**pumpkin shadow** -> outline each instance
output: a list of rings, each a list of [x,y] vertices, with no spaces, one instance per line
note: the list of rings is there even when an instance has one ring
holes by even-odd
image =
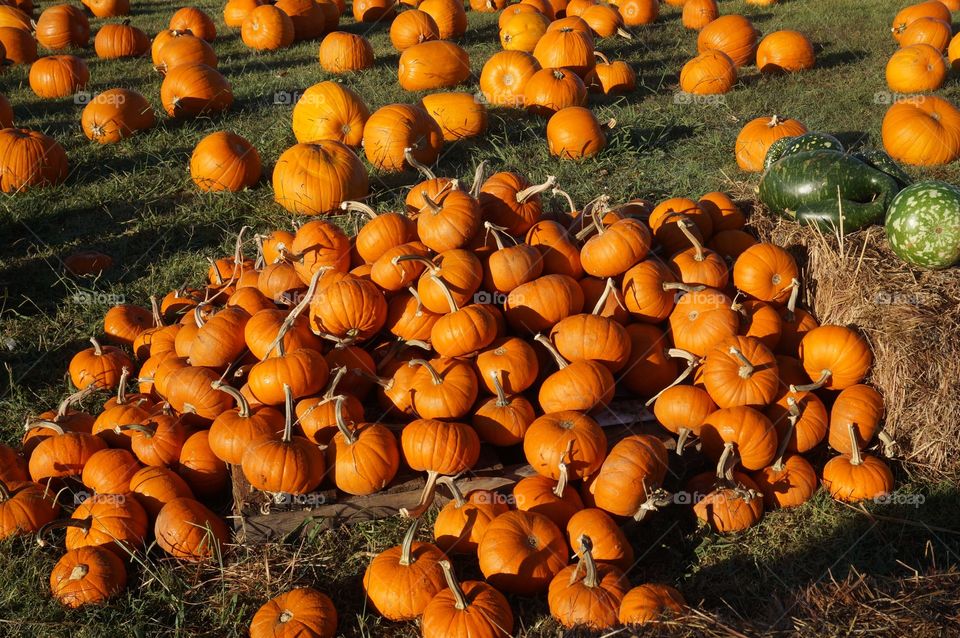
[[[863,131],[841,131],[832,133],[843,145],[846,150],[851,151],[859,150],[862,148],[871,146],[869,141],[873,138],[870,133]]]
[[[834,51],[821,56],[817,55],[815,68],[825,70],[831,69],[843,66],[853,65],[865,59],[870,55],[866,50],[847,50],[845,51]]]

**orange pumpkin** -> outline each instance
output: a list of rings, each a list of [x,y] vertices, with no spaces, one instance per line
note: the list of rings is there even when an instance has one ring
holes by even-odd
[[[946,78],[948,70],[942,55],[938,51],[928,44],[915,44],[900,49],[893,54],[887,64],[885,74],[888,87],[894,92],[903,93],[918,93],[935,91],[942,86]]]
[[[240,136],[225,130],[211,134],[202,139],[194,149],[190,161],[190,170],[191,178],[199,189],[205,191],[239,191],[253,186],[259,181],[261,174],[261,163],[259,153],[249,142]]]
[[[896,160],[915,166],[934,166],[950,163],[960,156],[960,111],[950,102],[937,96],[926,95],[906,98],[890,106],[882,122],[881,133],[884,149]]]
[[[735,145],[735,153],[738,164],[742,170],[749,172],[758,172],[762,170],[767,151],[774,141],[783,137],[798,136],[807,132],[806,126],[796,120],[774,115],[770,117],[760,117],[752,120],[745,125],[738,134]]]
[[[697,40],[697,47],[699,54],[712,49],[721,51],[728,55],[738,67],[746,65],[753,61],[757,40],[757,32],[750,20],[743,16],[735,14],[729,14],[717,18],[709,23],[700,30]]]
[[[756,63],[759,70],[764,73],[793,72],[814,68],[815,63],[815,55],[813,45],[805,35],[799,32],[790,30],[781,30],[769,34],[762,39],[757,49],[756,58]]]
[[[362,36],[342,31],[333,31],[325,36],[320,46],[319,53],[319,62],[322,68],[331,73],[339,74],[360,71],[372,67],[374,62],[374,54],[372,46],[368,40]]]

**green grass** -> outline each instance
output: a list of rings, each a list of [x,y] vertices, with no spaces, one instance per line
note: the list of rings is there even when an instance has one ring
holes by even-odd
[[[90,335],[101,332],[103,313],[117,300],[146,305],[149,295],[202,279],[206,257],[227,253],[242,224],[260,231],[292,225],[296,220],[273,202],[268,178],[251,191],[229,195],[198,194],[188,179],[187,164],[192,147],[209,131],[227,129],[246,137],[258,148],[267,169],[295,140],[290,128],[292,105],[275,98],[332,78],[317,65],[317,42],[306,42],[276,53],[251,53],[221,21],[219,1],[196,1],[216,19],[220,36],[214,46],[237,101],[227,115],[180,123],[163,118],[155,129],[120,144],[102,147],[88,142],[78,127],[81,106],[71,100],[41,101],[28,89],[26,68],[15,67],[0,77],[0,90],[13,102],[17,125],[44,131],[65,145],[72,171],[65,186],[0,197],[0,286],[0,353],[5,369],[0,386],[0,440],[16,442],[26,415],[51,407],[68,391],[65,365]],[[818,69],[790,77],[760,77],[755,68],[745,68],[738,87],[716,104],[685,104],[674,101],[679,69],[696,51],[695,34],[681,28],[678,8],[665,6],[659,23],[637,31],[635,40],[603,40],[598,49],[635,66],[641,86],[633,96],[590,100],[601,119],[614,116],[618,122],[607,149],[597,159],[564,163],[549,156],[544,138],[545,121],[507,110],[491,110],[489,133],[481,140],[447,146],[437,167],[440,173],[468,178],[479,161],[487,160],[493,170],[520,170],[536,182],[551,174],[581,204],[604,192],[617,202],[634,197],[696,196],[718,188],[748,198],[757,180],[738,171],[731,149],[740,126],[755,117],[779,112],[839,136],[846,144],[879,145],[880,123],[885,112],[883,68],[895,45],[887,30],[896,5],[880,0],[792,0],[764,9],[723,1],[721,13],[743,12],[765,33],[788,27],[808,34],[817,46]],[[899,577],[960,563],[956,516],[959,499],[956,485],[909,483],[900,489],[926,496],[923,506],[871,506],[883,521],[834,503],[822,495],[796,511],[768,514],[760,526],[725,539],[699,530],[685,508],[670,508],[629,532],[640,560],[629,576],[635,582],[654,580],[677,584],[692,604],[732,626],[789,631],[800,591],[851,570],[879,577]],[[399,542],[402,531],[395,520],[347,529],[310,529],[286,545],[232,551],[223,566],[183,567],[152,554],[149,562],[134,568],[128,592],[107,607],[68,612],[48,598],[46,580],[59,552],[20,539],[0,544],[0,636],[188,635],[195,636],[244,636],[252,611],[267,598],[295,584],[309,584],[333,594],[341,614],[340,632],[348,636],[415,636],[415,624],[386,624],[366,608],[358,585],[369,554]],[[387,25],[357,25],[345,17],[341,28],[369,36],[379,57],[375,69],[343,78],[372,108],[420,98],[400,90]],[[158,107],[160,79],[147,60],[100,61],[90,49],[78,53],[90,63],[92,93],[119,86],[140,90]],[[470,28],[464,42],[477,77],[485,59],[497,49],[496,17],[469,13]],[[97,280],[65,277],[60,259],[79,249],[99,250],[114,256],[117,266]],[[542,601],[514,600],[521,635],[554,636],[558,632]],[[372,174],[373,202],[382,208],[396,207],[417,176]],[[163,27],[176,5],[157,0],[134,3],[133,23],[152,34]],[[922,174],[960,183],[960,166],[925,170]],[[953,78],[939,94],[958,101],[960,90]],[[477,565],[461,560],[460,573],[476,577]]]

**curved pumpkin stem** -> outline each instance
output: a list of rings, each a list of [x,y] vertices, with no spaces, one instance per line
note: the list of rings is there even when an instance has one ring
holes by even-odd
[[[428,180],[435,180],[437,177],[430,168],[418,161],[412,154],[413,149],[411,146],[403,149],[404,158],[408,164],[419,172]]]
[[[795,310],[800,288],[800,283],[798,279],[795,278],[791,280],[792,290],[786,307],[787,311],[786,316],[788,322],[794,322]]]
[[[444,280],[434,274],[430,274],[429,277],[435,284],[439,286],[441,291],[447,302],[450,309],[450,314],[457,313],[460,309],[449,288]]]
[[[651,405],[667,390],[681,383],[694,372],[697,367],[703,363],[703,359],[685,350],[674,348],[667,349],[667,355],[673,358],[682,358],[688,361],[687,367],[680,373],[677,378],[654,395],[644,404],[646,408]],[[678,443],[677,451],[679,455],[683,450]]]
[[[346,200],[340,203],[340,209],[350,212],[359,212],[365,215],[371,219],[376,219],[379,215],[373,208],[358,201]]]
[[[472,184],[469,194],[476,199],[478,199],[480,194],[481,188],[484,181],[484,175],[486,167],[486,160],[482,160],[476,167]]]
[[[450,490],[454,500],[456,509],[459,509],[466,505],[467,502],[461,490],[457,487],[455,479],[449,476],[442,476],[437,479],[437,482],[446,486]]]
[[[734,443],[728,442],[724,444],[724,449],[717,466],[716,476],[719,481],[724,482],[729,482],[733,481],[733,469],[738,461]]]
[[[88,531],[91,529],[93,522],[93,517],[89,516],[83,519],[62,519],[51,521],[40,528],[37,533],[37,542],[40,547],[45,547],[49,544],[43,538],[52,530],[70,527],[74,527]]]
[[[332,400],[336,398],[336,389],[338,385],[347,372],[347,367],[342,365],[335,368],[334,367],[333,374],[323,395],[324,399]]]
[[[561,457],[558,467],[559,471],[559,476],[557,484],[553,490],[554,495],[562,499],[568,483],[569,477],[567,460],[572,462],[572,452],[574,443],[574,439],[571,438],[568,442],[567,446]]]
[[[494,386],[497,398],[496,405],[497,407],[502,408],[506,407],[510,405],[510,401],[505,392],[500,381],[498,372],[495,370],[491,370],[490,377]]]
[[[661,286],[664,291],[676,290],[680,290],[687,293],[700,292],[706,288],[704,285],[690,285],[679,282],[663,282]]]
[[[795,393],[800,392],[810,392],[821,388],[825,385],[832,375],[832,372],[828,369],[822,369],[820,378],[815,383],[797,386],[792,385],[789,387],[790,391]]]
[[[877,433],[878,438],[882,444],[882,452],[884,456],[891,459],[896,457],[898,444],[886,431],[882,430]]]
[[[469,603],[460,584],[455,575],[451,564],[449,560],[441,560],[438,563],[442,570],[448,587],[453,595],[455,602],[455,608],[462,611],[468,609]]]
[[[746,357],[740,349],[735,346],[731,346],[728,352],[736,358],[741,364],[741,365],[738,371],[738,376],[743,379],[748,379],[755,373],[755,368],[751,362]]]
[[[238,416],[241,418],[249,418],[250,414],[250,407],[248,402],[241,392],[229,385],[218,380],[211,382],[211,387],[215,390],[223,392],[235,400],[238,410]]]
[[[62,400],[58,407],[54,420],[59,420],[67,415],[71,406],[80,401],[97,390],[96,385],[91,385],[84,388],[84,389],[69,395]]]
[[[862,464],[863,460],[857,438],[857,432],[854,423],[850,421],[847,425],[851,445],[850,464],[854,466],[858,466]]]
[[[265,265],[265,258],[263,252],[263,237],[259,234],[254,234],[254,240],[257,251],[257,256],[255,260],[254,267],[258,271],[263,269]]]
[[[194,307],[193,312],[193,318],[195,323],[198,328],[201,328],[205,325],[206,321],[204,314],[206,307],[210,302],[206,300],[199,303]]]
[[[534,340],[544,346],[553,357],[561,370],[567,367],[569,364],[556,348],[550,339],[541,334],[536,334]]]
[[[335,419],[336,425],[341,434],[342,434],[347,445],[351,445],[357,442],[358,438],[352,430],[347,425],[343,417],[343,405],[346,399],[346,397],[342,395],[335,397]]]
[[[609,64],[610,62],[608,58],[602,52],[595,50],[594,52],[594,56],[598,59],[604,64]]]
[[[504,227],[495,225],[488,221],[485,221],[483,225],[488,235],[492,234],[498,249],[502,250],[506,247],[503,241],[503,237],[507,237],[512,241],[514,246],[519,245],[519,241],[509,234],[508,229]]]
[[[618,35],[626,39],[631,40],[633,39],[634,35],[622,27],[618,27],[616,33]]]
[[[284,356],[284,339],[287,333],[292,327],[298,318],[309,305],[316,291],[319,280],[325,272],[332,268],[326,266],[318,269],[313,275],[307,290],[301,300],[290,312],[281,325],[274,340],[268,347],[266,351],[268,355],[276,350],[278,356]]]
[[[103,356],[102,347],[98,341],[95,337],[90,337],[89,341],[94,349],[94,356]]]
[[[442,206],[438,203],[432,200],[426,190],[421,190],[420,194],[425,204],[425,207],[429,209],[431,213],[435,215],[442,212]]]
[[[120,435],[127,431],[132,431],[137,432],[148,438],[152,438],[156,433],[156,428],[151,428],[140,423],[133,423],[129,424],[118,424],[113,429],[113,433]]]
[[[443,379],[430,362],[424,359],[410,359],[407,364],[409,367],[422,366],[429,372],[433,385],[440,385],[443,383]]]
[[[641,522],[646,518],[650,512],[659,511],[660,507],[668,505],[672,502],[672,495],[660,487],[650,490],[647,485],[645,477],[642,482],[644,493],[646,497],[645,501],[639,506],[633,517],[634,521]]]
[[[789,414],[788,419],[788,428],[778,448],[776,457],[772,467],[775,471],[780,472],[784,469],[784,461],[791,438],[796,428],[800,415],[799,407],[796,401],[793,397],[788,397],[787,400]]]
[[[579,215],[579,211],[568,192],[555,186],[551,191],[551,194],[563,196],[562,197],[567,201],[570,217],[575,218]]]
[[[116,397],[116,401],[118,405],[125,405],[128,401],[126,396],[127,388],[127,383],[130,377],[130,369],[124,365],[121,370],[121,374],[118,383],[118,387]]]
[[[413,563],[411,554],[412,550],[412,545],[417,533],[420,523],[420,518],[414,518],[410,526],[405,534],[401,544],[401,556],[399,562],[400,565],[404,566],[408,566]]]
[[[438,266],[431,260],[421,255],[415,254],[405,254],[401,255],[397,255],[391,259],[391,264],[395,266],[402,262],[409,261],[414,261],[423,264],[431,273],[435,273],[439,271]]]
[[[695,261],[700,262],[704,261],[703,247],[701,243],[693,234],[691,230],[694,224],[689,218],[684,218],[678,221],[677,225],[690,243],[691,243],[695,250]]]
[[[439,473],[433,470],[428,470],[427,475],[427,479],[418,502],[412,509],[402,508],[398,511],[402,517],[418,519],[430,508],[433,503],[435,495],[437,481],[439,477]]]
[[[515,199],[518,204],[522,204],[532,197],[553,188],[556,182],[556,176],[547,176],[546,180],[540,184],[530,186],[522,190],[517,192]]]
[[[615,280],[608,276],[605,287],[600,297],[592,310],[592,314],[599,315],[605,306],[608,299],[611,294],[618,305],[621,309],[626,310],[626,307],[623,301],[618,287]]]
[[[575,583],[581,566],[583,567],[584,575],[582,582],[585,587],[592,588],[597,587],[599,583],[597,569],[595,561],[592,555],[593,545],[591,538],[585,534],[581,534],[578,540],[581,552],[578,566],[571,575],[570,584]]]
[[[680,427],[677,432],[678,436],[675,453],[679,456],[682,456],[688,438],[693,432],[692,430],[686,427]]]
[[[154,324],[154,327],[162,327],[165,325],[163,321],[157,297],[154,295],[150,295],[151,310]]]
[[[28,421],[25,426],[25,431],[40,428],[53,430],[55,434],[62,435],[66,432],[63,427],[53,421],[38,419],[36,420]]]

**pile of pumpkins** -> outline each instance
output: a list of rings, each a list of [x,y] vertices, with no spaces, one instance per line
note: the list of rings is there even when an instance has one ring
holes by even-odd
[[[864,381],[873,359],[866,341],[852,328],[819,323],[798,305],[799,269],[789,252],[747,234],[743,210],[724,193],[614,204],[602,196],[579,208],[551,177],[536,185],[514,171],[487,175],[481,163],[469,192],[456,178],[428,176],[409,190],[401,211],[379,211],[349,200],[340,207],[367,220],[353,238],[324,218],[254,237],[257,258],[244,257],[245,231],[239,233],[233,255],[211,259],[205,283],[169,291],[153,299],[152,309],[123,303],[105,313],[102,337],[72,357],[68,372],[75,390],[59,407],[30,417],[20,450],[0,446],[0,536],[30,532],[55,545],[53,529],[66,526],[65,549],[51,576],[51,593],[68,606],[101,603],[124,588],[127,559],[144,551],[152,535],[160,552],[184,561],[221,560],[231,534],[217,510],[231,498],[231,468],[265,494],[309,494],[328,485],[347,495],[369,495],[388,487],[403,467],[427,476],[420,502],[400,514],[411,522],[404,542],[373,557],[362,582],[373,609],[391,621],[419,619],[425,637],[502,636],[512,632],[513,616],[504,594],[547,597],[551,612],[562,625],[606,628],[651,620],[683,608],[681,594],[667,585],[645,584],[630,590],[625,575],[634,564],[634,551],[620,525],[674,501],[688,503],[702,523],[723,534],[756,525],[765,510],[802,505],[821,482],[834,499],[855,502],[892,491],[892,472],[882,460],[863,451],[880,433],[884,399]],[[252,621],[253,637],[287,623],[310,636],[334,636],[337,615],[332,600],[314,589],[296,589],[266,603]],[[520,448],[536,474],[516,483],[510,496],[481,489],[462,494],[456,479],[477,464],[481,445]],[[647,400],[663,434],[633,434],[609,443],[596,418],[617,396]],[[672,455],[663,441],[677,435],[675,455],[700,454],[716,470],[695,475],[682,487],[690,499],[672,499],[662,488]],[[441,486],[454,497],[435,516],[432,543],[415,540]],[[92,493],[65,519],[54,496],[78,487]],[[453,560],[478,562],[485,581],[457,582]],[[826,442],[838,453],[818,473],[804,455]],[[93,397],[102,390],[115,393],[101,407]],[[555,196],[562,213],[544,203]]]

